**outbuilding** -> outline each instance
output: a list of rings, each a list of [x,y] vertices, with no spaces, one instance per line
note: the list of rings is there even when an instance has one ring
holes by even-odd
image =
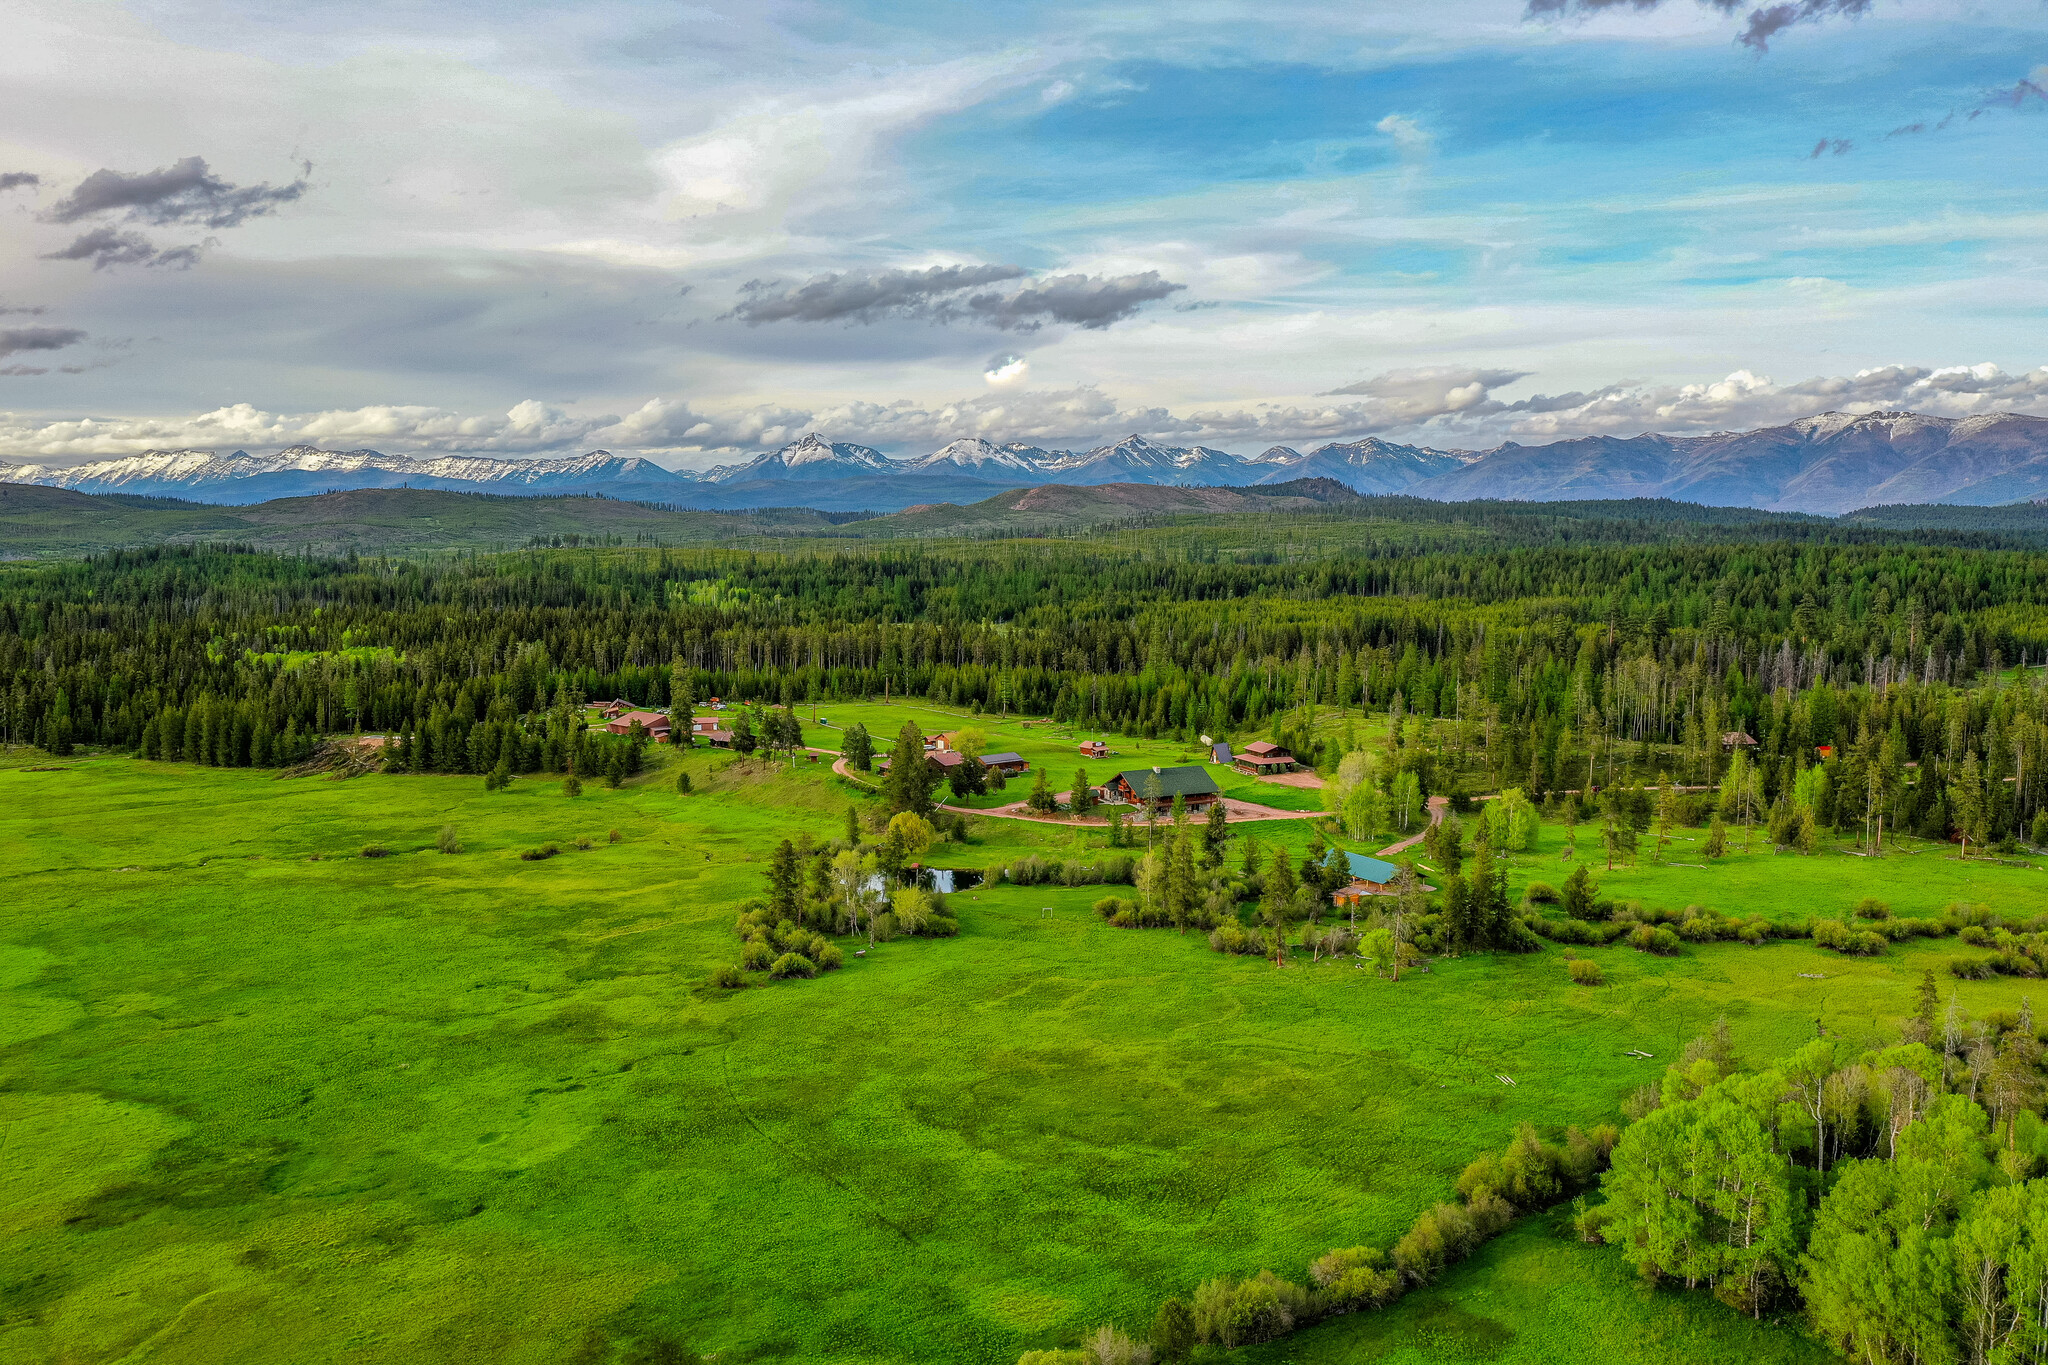
[[[1014,752],[1002,752],[982,755],[980,761],[987,768],[1000,771],[1008,775],[1017,775],[1028,771],[1029,765],[1021,755]]]

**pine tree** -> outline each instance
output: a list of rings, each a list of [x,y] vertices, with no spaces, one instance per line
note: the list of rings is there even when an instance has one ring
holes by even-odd
[[[1665,851],[1672,841],[1672,831],[1676,824],[1678,811],[1677,805],[1678,795],[1668,773],[1660,774],[1656,813],[1656,828],[1655,857],[1658,862],[1665,861]]]
[[[801,886],[801,869],[794,844],[786,838],[777,844],[771,855],[769,872],[770,894],[770,907],[779,918],[795,920],[800,916],[798,899]]]
[[[906,721],[900,729],[890,756],[889,768],[884,780],[883,793],[891,814],[909,811],[926,816],[932,809],[930,794],[936,781],[936,775],[925,753],[922,733],[914,722]]]
[[[1227,812],[1224,802],[1220,799],[1210,803],[1203,836],[1205,848],[1205,861],[1212,866],[1220,862],[1224,845],[1230,837],[1227,824]]]

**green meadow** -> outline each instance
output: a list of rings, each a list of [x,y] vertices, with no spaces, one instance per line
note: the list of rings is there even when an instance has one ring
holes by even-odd
[[[1959,944],[1916,940],[1876,959],[1842,959],[1802,943],[1696,946],[1671,959],[1597,948],[1609,985],[1571,986],[1559,952],[1446,960],[1393,984],[1349,962],[1289,966],[1213,953],[1198,935],[1109,929],[1089,911],[1099,888],[997,887],[956,894],[957,939],[891,941],[818,980],[712,989],[706,975],[737,956],[730,923],[781,836],[838,834],[857,791],[820,765],[740,764],[706,751],[677,755],[617,791],[525,778],[494,794],[473,777],[306,779],[99,757],[63,762],[20,752],[0,773],[0,1358],[9,1361],[613,1361],[688,1350],[729,1359],[1004,1363],[1111,1321],[1141,1330],[1162,1298],[1216,1274],[1301,1269],[1330,1246],[1389,1242],[1516,1122],[1598,1124],[1717,1016],[1753,1058],[1784,1053],[1815,1030],[1882,1037]],[[1819,1358],[1804,1334],[1641,1286],[1614,1252],[1581,1247],[1538,1217],[1387,1313],[1342,1319],[1244,1355],[1262,1361],[1617,1358],[1770,1361]],[[1964,897],[2008,908],[2040,904],[2036,869],[1954,864],[1932,851],[1882,861],[1737,855],[1706,871],[1650,866],[1601,876],[1608,895],[1790,915],[1837,910],[1867,893],[1919,914]],[[989,819],[927,861],[964,868],[1101,846],[1101,832]],[[2017,1005],[2024,982],[1953,982],[1971,1011]],[[886,738],[911,707],[823,708]],[[1557,880],[1559,828],[1515,875]],[[1039,742],[1058,779],[1080,763],[1065,735]],[[1261,843],[1307,844],[1303,822],[1249,827]],[[1119,756],[1172,758],[1181,745],[1112,739]],[[463,851],[437,851],[442,826],[454,825]],[[549,841],[565,851],[542,862],[518,854]]]

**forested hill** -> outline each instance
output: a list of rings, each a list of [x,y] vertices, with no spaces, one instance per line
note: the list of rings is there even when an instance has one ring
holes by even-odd
[[[88,743],[231,765],[289,763],[322,734],[353,729],[426,735],[434,766],[458,771],[527,770],[542,760],[539,741],[579,694],[663,707],[684,693],[777,704],[806,699],[916,693],[965,707],[1020,709],[1150,735],[1277,733],[1315,705],[1453,718],[1452,748],[1483,753],[1490,779],[1540,791],[1564,784],[1594,753],[1648,763],[1648,744],[1680,745],[1680,767],[1708,770],[1724,730],[1753,732],[1771,797],[1826,744],[1855,764],[1919,762],[1946,776],[1970,764],[2008,824],[2040,802],[2048,766],[2040,691],[1999,680],[2048,656],[2048,554],[1898,544],[1769,543],[1547,546],[1465,552],[1343,546],[1314,559],[1179,557],[1139,536],[1107,541],[829,547],[796,555],[731,551],[544,551],[430,562],[292,557],[193,547],[130,552],[0,574],[0,665],[5,737],[58,751]],[[1914,786],[1918,803],[1946,800],[1944,780]],[[1894,818],[1923,825],[1946,816],[1917,807]],[[1424,770],[1437,760],[1427,745],[1410,755]]]
[[[1480,501],[1448,503],[1401,495],[1361,496],[1327,478],[1241,488],[1183,488],[1133,484],[1012,490],[970,505],[932,504],[885,516],[784,507],[713,513],[593,496],[517,497],[423,489],[364,489],[238,506],[0,483],[0,559],[57,559],[146,545],[226,542],[293,553],[427,554],[450,550],[502,551],[524,547],[767,544],[797,540],[986,540],[1025,536],[1086,537],[1108,529],[1180,528],[1182,555],[1204,544],[1224,555],[1300,542],[1318,555],[1338,546],[1444,549],[1513,545],[1796,540],[1865,543],[1898,540],[1978,548],[2048,544],[2048,506],[1969,508],[1916,505],[1873,509],[1834,518],[1650,499],[1549,502]],[[783,490],[801,499],[801,484]]]

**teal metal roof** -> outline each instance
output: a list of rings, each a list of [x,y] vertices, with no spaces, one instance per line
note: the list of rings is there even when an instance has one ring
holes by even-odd
[[[1399,873],[1399,869],[1396,865],[1377,858],[1355,853],[1346,853],[1351,877],[1355,879],[1384,885],[1392,882]]]

